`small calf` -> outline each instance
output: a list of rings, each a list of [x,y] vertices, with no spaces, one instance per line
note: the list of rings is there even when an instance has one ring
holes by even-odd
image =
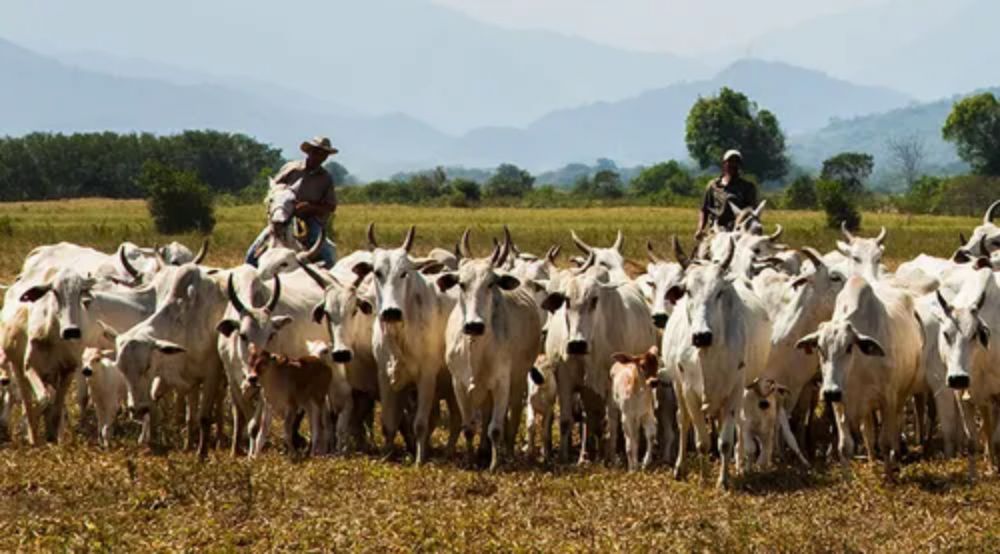
[[[308,353],[327,364],[331,373],[331,378],[327,401],[330,416],[328,420],[332,427],[328,430],[328,451],[332,452],[338,448],[342,451],[346,451],[351,434],[350,424],[353,413],[353,392],[347,378],[344,364],[336,363],[329,365],[332,361],[331,347],[329,342],[314,340],[306,341]]]
[[[755,464],[765,470],[770,469],[775,445],[775,431],[780,428],[785,441],[801,462],[808,468],[808,463],[798,447],[797,442],[790,429],[787,414],[784,407],[785,402],[784,397],[789,393],[789,389],[769,378],[758,378],[745,387],[743,397],[739,421],[740,429],[740,448],[747,470]]]
[[[93,400],[98,423],[98,443],[105,448],[110,448],[111,429],[118,411],[123,405],[127,396],[127,383],[125,377],[117,367],[114,358],[114,351],[88,348],[83,352],[82,363],[82,373],[86,381],[88,397]]]
[[[536,456],[536,436],[539,424],[541,424],[542,437],[541,437],[543,457],[547,461],[551,455],[552,443],[552,428],[554,413],[554,408],[558,393],[553,365],[545,354],[539,354],[529,372],[528,381],[528,398],[526,415],[527,423],[527,443],[523,451],[532,459]]]
[[[640,428],[644,435],[647,445],[641,468],[646,468],[651,463],[657,432],[657,424],[655,414],[654,387],[658,386],[657,376],[659,368],[658,349],[654,346],[645,353],[638,356],[621,353],[617,353],[612,356],[615,362],[610,371],[613,397],[615,405],[621,414],[629,471],[638,469],[639,437]]]
[[[326,399],[331,386],[332,372],[329,365],[315,356],[292,359],[263,350],[251,344],[247,385],[261,388],[269,410],[283,418],[286,447],[290,457],[296,453],[294,442],[298,410],[304,410],[309,418],[311,437],[311,450],[313,455],[324,454],[326,439],[325,411]]]

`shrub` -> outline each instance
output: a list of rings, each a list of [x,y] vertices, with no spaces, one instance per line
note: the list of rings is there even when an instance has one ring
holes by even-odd
[[[850,194],[841,182],[821,180],[817,183],[816,187],[818,199],[826,214],[827,224],[830,228],[839,228],[843,222],[849,230],[856,231],[861,225],[861,216]]]
[[[814,180],[809,175],[802,175],[796,179],[789,185],[784,194],[783,207],[787,209],[800,210],[808,210],[817,208],[817,194]]]
[[[165,166],[157,162],[150,161],[145,163],[139,178],[139,185],[146,191],[148,209],[158,232],[166,234],[175,234],[191,231],[210,232],[215,226],[214,209],[214,199],[211,190],[199,180],[193,172],[181,171]]]

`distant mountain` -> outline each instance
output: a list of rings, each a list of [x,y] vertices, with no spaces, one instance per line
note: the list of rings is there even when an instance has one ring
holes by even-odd
[[[170,133],[186,129],[208,128],[249,134],[294,153],[302,139],[323,133],[330,134],[343,153],[337,158],[354,172],[365,176],[390,172],[414,164],[424,165],[452,139],[418,120],[402,115],[368,116],[347,116],[321,113],[304,106],[298,110],[272,104],[258,97],[217,85],[178,85],[150,79],[116,77],[73,67],[37,54],[6,41],[0,40],[0,74],[6,76],[0,90],[0,134],[18,135],[34,131],[102,131]]]
[[[958,157],[954,145],[943,140],[941,136],[941,129],[954,104],[962,95],[950,98],[911,106],[878,114],[836,121],[820,130],[791,137],[789,143],[791,155],[796,163],[809,167],[818,167],[824,159],[843,151],[858,151],[872,154],[875,159],[876,181],[890,188],[897,188],[900,184],[893,174],[895,169],[887,144],[889,139],[917,137],[922,141],[925,151],[923,170],[932,173],[953,173],[967,170],[966,166]],[[976,92],[990,92],[1000,96],[1000,87]]]
[[[523,125],[554,109],[605,99],[622,99],[647,89],[702,76],[706,71],[696,62],[661,53],[630,52],[551,32],[506,29],[481,22],[427,0],[326,0],[305,5],[286,5],[268,0],[180,0],[168,2],[49,0],[45,2],[19,1],[5,3],[0,21],[0,35],[48,54],[69,51],[95,50],[169,65],[211,75],[239,76],[290,88],[367,113],[404,112],[450,132],[462,132],[481,125]],[[142,75],[163,80],[163,75]]]
[[[751,52],[754,56],[818,69],[855,82],[888,86],[926,100],[950,96],[958,92],[989,86],[1000,81],[1000,41],[992,40],[996,21],[1000,18],[1000,3],[995,0],[893,0],[859,7],[841,14],[822,17],[780,30],[769,30],[753,41],[707,57],[729,59]]]
[[[684,140],[686,116],[698,97],[716,94],[722,86],[727,86],[745,93],[762,107],[775,112],[786,133],[799,133],[820,128],[834,118],[842,118],[883,111],[907,104],[911,100],[903,94],[884,88],[859,86],[816,72],[780,63],[745,60],[732,64],[710,80],[683,83],[648,91],[632,98],[616,102],[601,102],[577,108],[557,111],[539,119],[524,129],[504,128],[484,128],[468,133],[449,151],[440,155],[445,162],[481,166],[488,166],[505,161],[514,161],[530,167],[555,167],[566,162],[609,158],[628,165],[648,163],[670,158],[687,158]]]

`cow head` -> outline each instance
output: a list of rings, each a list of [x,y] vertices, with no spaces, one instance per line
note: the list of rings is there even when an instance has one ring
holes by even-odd
[[[607,284],[608,272],[603,268],[595,267],[595,254],[591,253],[582,267],[571,270],[570,274],[556,282],[549,281],[548,293],[541,306],[555,318],[562,318],[567,332],[564,348],[569,356],[586,355],[590,352],[593,341],[603,323],[601,318],[600,303],[607,289],[617,288],[618,284]]]
[[[618,231],[614,242],[611,247],[607,248],[593,247],[582,240],[575,232],[571,230],[571,236],[574,243],[586,257],[594,256],[594,266],[603,268],[609,272],[611,279],[618,281],[627,281],[628,277],[625,271],[624,264],[624,258],[622,250],[624,242],[624,237],[621,230]]]
[[[986,292],[984,279],[972,284],[975,294],[972,298],[960,294],[953,305],[947,301],[939,289],[936,293],[940,311],[934,311],[935,315],[940,321],[939,338],[938,343],[940,354],[947,367],[946,380],[949,387],[958,390],[968,389],[971,384],[971,369],[975,358],[984,355],[989,348],[991,330],[983,320],[980,313],[986,300]],[[988,278],[992,278],[989,271],[979,271]]]
[[[730,202],[730,207],[735,217],[734,228],[735,230],[754,235],[759,235],[763,233],[763,226],[761,222],[761,217],[763,210],[766,206],[768,200],[764,199],[755,207],[750,206],[742,210]]]
[[[744,388],[742,400],[742,417],[750,429],[757,431],[777,428],[778,411],[782,409],[789,391],[786,387],[769,378],[757,378]],[[769,468],[771,460],[764,456],[763,446],[759,437],[754,434],[744,447],[746,455],[751,458],[757,456],[763,468]]]
[[[685,270],[689,263],[689,258],[684,252],[676,236],[673,236],[672,241],[677,263],[660,258],[656,253],[651,242],[647,240],[647,254],[650,260],[646,274],[637,279],[638,284],[651,308],[652,319],[655,326],[660,329],[664,329],[674,308],[674,302],[667,297],[667,292],[676,286],[680,285],[683,280]]]
[[[417,260],[410,257],[410,253],[415,237],[415,227],[411,226],[399,247],[394,249],[386,249],[378,247],[375,236],[374,224],[370,224],[368,230],[369,241],[373,248],[372,259],[372,269],[378,319],[384,325],[394,325],[401,324],[413,315],[410,310],[419,311],[427,309],[432,299],[429,293],[433,293],[421,272],[427,265],[440,263],[432,259]],[[356,274],[360,268],[356,266],[353,270]]]
[[[178,354],[183,354],[186,350],[179,345],[170,341],[158,339],[148,334],[148,329],[132,330],[120,335],[110,328],[105,327],[105,334],[115,341],[117,355],[114,364],[125,378],[128,395],[127,404],[131,415],[138,420],[142,418],[150,411],[154,398],[154,385],[160,365],[161,358],[176,358]]]
[[[252,343],[249,347],[248,358],[247,373],[245,381],[241,384],[241,388],[245,391],[259,387],[261,377],[270,371],[274,370],[279,366],[289,363],[289,359],[283,356],[272,353],[263,348],[259,348]]]
[[[354,357],[354,346],[360,340],[361,329],[371,328],[373,309],[372,302],[361,294],[359,287],[372,269],[371,265],[363,262],[355,265],[354,269],[356,277],[352,283],[345,285],[331,274],[318,271],[308,264],[300,262],[303,269],[324,291],[324,298],[313,308],[312,317],[317,324],[326,323],[328,332],[332,342],[330,346],[331,358],[335,363],[350,363]]]
[[[667,293],[667,299],[674,302],[687,295],[687,305],[686,314],[691,332],[691,346],[702,349],[712,347],[715,342],[717,332],[728,325],[727,314],[736,294],[731,278],[728,274],[733,260],[736,247],[734,241],[730,240],[728,253],[719,263],[692,265],[687,271],[681,284],[673,286]]]
[[[855,237],[846,227],[846,222],[842,222],[841,229],[847,242],[837,241],[837,250],[846,257],[850,273],[860,275],[872,282],[877,281],[882,272],[881,265],[884,248],[884,242],[888,231],[883,226],[878,236],[874,238]]]
[[[967,241],[964,236],[960,235],[960,247],[955,253],[952,259],[959,263],[964,263],[979,257],[989,257],[991,253],[1000,249],[1000,228],[993,223],[996,209],[1000,206],[1000,199],[990,205],[984,214],[982,223],[975,229]]]
[[[831,402],[843,402],[846,379],[858,356],[881,357],[886,356],[884,348],[875,338],[862,334],[855,329],[852,323],[846,320],[833,320],[821,324],[816,332],[802,338],[796,343],[796,347],[802,349],[808,354],[819,353],[822,377],[821,392],[824,400]]]
[[[800,251],[804,258],[810,261],[814,269],[810,272],[803,272],[792,280],[788,286],[792,289],[785,295],[786,299],[773,319],[774,323],[772,337],[775,343],[787,340],[798,340],[798,336],[792,337],[792,333],[806,320],[819,322],[830,318],[837,295],[844,286],[845,278],[839,271],[831,268],[823,262],[818,252],[811,248],[806,248]]]
[[[228,338],[235,336],[237,343],[237,352],[242,356],[248,356],[252,346],[262,349],[267,347],[280,330],[292,322],[294,317],[286,315],[274,315],[273,311],[277,308],[281,295],[281,281],[278,275],[273,276],[273,285],[270,297],[266,304],[262,308],[248,307],[240,298],[234,283],[234,274],[230,273],[227,284],[227,294],[230,306],[226,317],[219,322],[216,328],[221,335]]]
[[[659,350],[656,346],[652,346],[646,352],[636,356],[620,352],[612,355],[612,360],[619,366],[624,366],[638,378],[635,384],[644,383],[652,387],[658,386],[659,358]]]
[[[492,255],[487,259],[465,259],[457,271],[443,273],[437,280],[437,284],[442,293],[458,286],[458,305],[463,317],[463,333],[469,337],[478,337],[488,333],[497,304],[502,300],[502,291],[511,291],[517,289],[521,283],[517,278],[501,270],[504,266],[510,253],[511,242],[505,226],[506,239],[503,244],[496,246]],[[468,229],[464,236],[464,242],[468,241]]]
[[[76,341],[82,339],[86,324],[85,313],[94,299],[92,290],[96,283],[94,279],[82,276],[71,268],[61,268],[47,282],[33,286],[25,290],[19,298],[21,302],[32,303],[28,321],[29,337],[45,337],[54,332],[61,340]]]
[[[300,263],[314,262],[320,259],[321,252],[326,242],[325,228],[323,229],[315,242],[308,250],[302,251],[284,246],[273,246],[260,255],[257,266],[257,274],[262,279],[270,279],[277,274],[291,272],[298,268]]]

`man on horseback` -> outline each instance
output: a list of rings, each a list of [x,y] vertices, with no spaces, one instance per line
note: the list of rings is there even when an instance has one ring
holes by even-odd
[[[723,172],[721,176],[714,179],[707,186],[699,216],[698,227],[695,236],[696,240],[701,239],[714,223],[727,230],[732,230],[737,214],[733,212],[733,207],[738,209],[753,208],[757,203],[757,190],[754,184],[742,178],[741,174],[742,164],[742,154],[736,150],[729,150],[723,155],[722,166]]]
[[[273,235],[273,223],[295,225],[296,218],[304,227],[304,236],[296,237],[305,245],[313,245],[322,235],[331,215],[335,212],[337,205],[334,183],[332,177],[323,165],[329,156],[338,153],[327,137],[316,137],[302,143],[300,149],[307,155],[304,160],[289,162],[282,167],[271,183],[272,189],[279,185],[285,185],[294,195],[294,203],[291,207],[291,213],[283,213],[288,209],[279,206],[269,216],[269,226],[260,234],[247,251],[245,262],[256,267],[259,257],[267,247]],[[320,257],[328,268],[334,265],[336,254],[331,242],[324,240],[324,244],[320,252]],[[273,209],[269,205],[269,213]]]

